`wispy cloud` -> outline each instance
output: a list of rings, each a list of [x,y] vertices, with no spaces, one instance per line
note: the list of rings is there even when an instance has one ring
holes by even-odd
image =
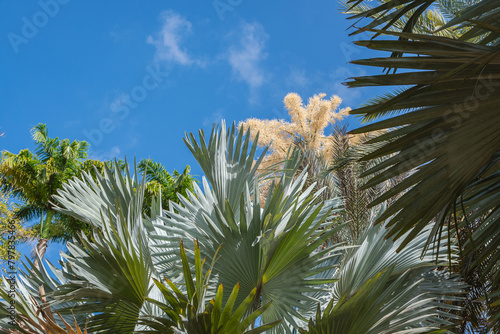
[[[264,50],[266,41],[269,38],[264,29],[260,24],[256,23],[251,24],[245,23],[239,32],[239,38],[236,44],[230,47],[228,54],[228,61],[233,71],[233,75],[239,80],[243,81],[249,85],[251,91],[260,87],[266,82],[266,76],[264,71],[261,66],[261,61],[267,57],[267,55]]]
[[[192,23],[185,18],[174,12],[174,11],[169,10],[161,13],[160,18],[162,25],[161,30],[154,36],[149,36],[146,41],[156,47],[155,60],[183,65],[193,65],[204,66],[203,62],[194,58],[182,45],[184,38],[192,33]]]

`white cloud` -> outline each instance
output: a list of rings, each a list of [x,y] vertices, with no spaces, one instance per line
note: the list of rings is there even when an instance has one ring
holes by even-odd
[[[195,64],[199,66],[203,66],[203,62],[195,59],[190,55],[186,49],[181,46],[184,38],[192,33],[192,23],[172,10],[162,12],[160,17],[162,24],[161,31],[154,36],[149,36],[146,41],[156,47],[155,60],[184,65],[190,65]]]
[[[260,24],[256,23],[251,24],[245,23],[242,28],[240,38],[236,45],[230,48],[228,55],[228,61],[236,78],[247,83],[252,91],[263,85],[266,79],[266,76],[261,66],[260,62],[268,56],[264,51],[265,43],[268,37],[263,28]]]

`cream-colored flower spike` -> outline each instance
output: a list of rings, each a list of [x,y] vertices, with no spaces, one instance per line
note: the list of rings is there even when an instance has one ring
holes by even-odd
[[[344,108],[339,110],[339,106],[342,102],[341,98],[335,95],[329,99],[325,99],[326,94],[322,93],[315,95],[308,100],[308,104],[304,106],[302,98],[296,93],[288,93],[284,99],[284,104],[291,118],[291,122],[281,119],[263,120],[254,118],[248,119],[241,123],[246,130],[251,127],[253,139],[259,131],[259,143],[261,146],[270,145],[270,152],[261,166],[265,168],[284,159],[289,147],[293,144],[299,144],[305,149],[314,151],[320,155],[328,155],[332,149],[332,136],[325,136],[325,129],[329,126],[341,120],[348,115],[350,108]]]

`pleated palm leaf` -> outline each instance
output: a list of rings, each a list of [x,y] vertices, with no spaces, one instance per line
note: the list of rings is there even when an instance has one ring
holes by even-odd
[[[138,322],[142,316],[155,317],[167,316],[162,310],[147,299],[166,303],[154,280],[161,280],[153,264],[148,233],[154,230],[150,220],[143,219],[142,206],[144,197],[145,179],[138,183],[137,171],[133,178],[128,171],[128,167],[124,169],[125,176],[120,170],[111,171],[105,164],[103,175],[97,172],[93,175],[84,172],[82,179],[74,179],[65,185],[58,198],[64,207],[58,210],[95,227],[91,240],[83,234],[80,239],[67,244],[68,250],[60,264],[62,268],[58,269],[49,264],[49,268],[42,264],[39,270],[31,265],[27,265],[28,270],[20,276],[28,282],[30,287],[42,285],[45,291],[43,297],[47,300],[43,303],[63,316],[73,314],[77,317],[79,326],[85,325],[82,319],[88,319],[87,332],[112,333],[132,333],[150,328]],[[31,297],[38,295],[38,290],[31,288],[28,292]],[[172,276],[177,277],[181,272],[174,269]],[[153,204],[153,212],[158,212],[158,208]],[[58,277],[56,281],[52,276]]]
[[[403,194],[380,218],[380,222],[392,216],[388,225],[390,237],[405,238],[400,247],[405,247],[416,235],[430,224],[434,227],[429,236],[428,245],[445,231],[444,226],[449,225],[450,238],[460,238],[462,261],[468,263],[467,272],[477,275],[484,300],[468,305],[475,308],[475,314],[488,315],[485,320],[490,328],[497,330],[500,317],[499,299],[500,291],[500,238],[499,209],[500,165],[499,161],[500,143],[500,114],[498,110],[500,103],[500,2],[493,0],[471,1],[468,6],[459,5],[459,11],[448,16],[446,24],[440,27],[440,31],[451,28],[461,32],[454,38],[428,33],[416,32],[414,28],[419,17],[430,8],[438,8],[439,1],[431,0],[388,1],[369,3],[371,7],[350,17],[354,19],[369,18],[369,23],[355,32],[371,31],[377,35],[375,39],[358,41],[354,43],[378,51],[392,52],[392,56],[352,61],[356,64],[390,69],[389,74],[357,77],[346,83],[349,87],[380,86],[398,86],[402,88],[371,101],[366,105],[350,113],[362,116],[365,122],[384,117],[385,119],[353,131],[358,133],[387,129],[393,130],[370,141],[384,144],[381,148],[365,156],[365,160],[393,155],[388,159],[365,172],[362,176],[371,176],[370,181],[365,184],[367,188],[408,171],[415,171],[412,175],[374,201],[371,205],[376,205],[397,194]],[[409,17],[403,28],[394,29],[393,23],[405,15]],[[362,0],[352,0],[347,2],[354,7],[366,2]],[[394,73],[402,69],[405,73]]]
[[[0,333],[7,334],[38,334],[42,333],[47,334],[88,334],[86,326],[82,329],[75,318],[73,322],[66,321],[64,317],[56,311],[52,311],[49,307],[45,307],[39,303],[36,299],[29,295],[28,294],[27,299],[23,300],[24,307],[25,305],[24,313],[17,313],[15,316],[15,321],[9,321],[11,324],[16,323],[9,329],[7,325],[6,328],[0,328]],[[1,290],[0,293],[4,299],[9,300],[10,298]]]
[[[231,303],[248,307],[238,326],[246,330],[252,313],[267,308],[261,315],[262,323],[283,322],[267,331],[273,333],[293,332],[314,314],[317,304],[330,296],[329,284],[340,279],[338,266],[345,249],[336,245],[324,246],[337,230],[329,228],[337,217],[339,201],[316,203],[320,193],[312,193],[313,185],[304,190],[306,173],[295,174],[302,161],[296,151],[285,163],[278,180],[271,187],[265,203],[261,207],[258,194],[259,180],[254,176],[260,157],[255,164],[256,144],[250,145],[249,137],[232,127],[228,131],[223,123],[220,129],[214,129],[207,143],[202,131],[198,142],[192,136],[188,143],[211,183],[203,182],[204,192],[196,185],[193,193],[188,193],[188,198],[180,197],[180,204],[171,204],[169,210],[163,211],[159,198],[152,204],[151,217],[143,217],[144,179],[140,182],[137,173],[132,177],[125,168],[125,176],[119,171],[111,172],[105,165],[103,174],[97,173],[93,176],[88,173],[65,184],[56,197],[61,212],[92,225],[95,229],[92,238],[83,237],[68,244],[61,270],[49,264],[42,264],[39,271],[30,263],[20,277],[29,286],[28,295],[65,317],[76,317],[79,326],[84,327],[88,318],[87,332],[126,333],[154,331],[151,326],[140,319],[164,319],[177,324],[177,318],[168,312],[176,303],[161,286],[177,287],[183,296],[195,296],[183,282],[191,282],[185,263],[200,263],[201,259],[219,257],[212,267],[206,294],[207,298],[215,298],[212,312],[229,312]],[[201,287],[201,267],[195,265],[191,274],[195,279],[193,286]],[[187,325],[196,324],[197,314],[206,312],[194,308]],[[427,291],[437,295],[436,286],[430,282]],[[222,284],[228,287],[237,287],[238,293],[230,289],[215,289]],[[43,302],[39,296],[39,285],[44,286]],[[182,252],[178,245],[180,237],[187,251]],[[371,261],[363,264],[370,269]],[[199,250],[193,240],[199,240]],[[352,284],[360,283],[351,277]],[[56,319],[62,328],[65,323]],[[73,318],[64,318],[67,323]]]
[[[133,178],[125,167],[125,176],[119,171],[112,172],[104,165],[104,175],[96,174],[96,180],[88,173],[84,173],[84,180],[75,179],[64,185],[63,189],[55,199],[65,207],[59,209],[64,213],[91,224],[95,230],[91,241],[83,235],[80,242],[68,243],[68,254],[62,268],[76,278],[59,287],[53,298],[61,301],[72,300],[82,300],[86,303],[65,311],[77,314],[90,312],[97,313],[88,324],[89,331],[101,331],[105,333],[129,333],[144,328],[138,325],[138,318],[144,314],[156,316],[161,315],[161,310],[144,300],[148,297],[162,299],[152,279],[159,279],[152,262],[148,233],[153,228],[149,220],[143,219],[142,209],[144,196],[145,179],[138,183],[137,168]]]
[[[196,333],[203,334],[207,333],[228,334],[256,334],[261,333],[277,325],[280,321],[259,326],[252,329],[248,329],[263,312],[269,307],[270,303],[258,309],[246,317],[247,312],[253,301],[256,292],[256,288],[245,298],[242,304],[234,305],[239,291],[239,284],[234,287],[226,303],[223,303],[223,285],[220,285],[214,298],[209,301],[209,282],[215,258],[205,274],[203,268],[206,259],[201,259],[199,244],[195,241],[195,274],[193,279],[189,262],[184,247],[181,241],[180,246],[185,287],[185,293],[167,278],[165,278],[168,288],[162,282],[155,280],[156,285],[162,293],[167,303],[151,299],[149,300],[161,308],[169,317],[158,317],[151,319],[146,318],[141,321],[150,327],[152,331],[145,331],[140,333],[188,333],[192,334]]]
[[[19,275],[14,279],[12,275],[3,278],[0,290],[1,303],[0,322],[0,333],[11,334],[33,334],[48,333],[52,334],[71,333],[79,334],[86,330],[86,324],[90,313],[74,315],[70,312],[64,312],[65,309],[72,309],[84,302],[75,300],[65,301],[55,301],[53,295],[58,288],[74,277],[57,268],[47,261],[47,265],[43,264],[39,254],[37,254],[39,266],[35,266],[28,258],[23,269],[19,269]],[[13,282],[15,286],[15,294],[11,288]]]
[[[271,331],[288,332],[313,311],[325,284],[331,281],[331,274],[341,258],[341,249],[337,244],[323,249],[319,248],[339,230],[328,228],[333,224],[340,201],[330,200],[320,204],[315,202],[322,192],[313,193],[314,185],[303,189],[307,176],[305,172],[294,178],[301,162],[300,155],[296,151],[285,164],[276,181],[272,183],[265,203],[261,206],[258,188],[259,183],[255,173],[266,152],[255,159],[258,137],[250,147],[250,136],[242,131],[237,133],[234,125],[226,131],[224,122],[219,130],[213,130],[207,142],[201,130],[199,141],[192,135],[185,140],[191,151],[200,164],[209,182],[203,180],[203,192],[196,184],[194,193],[188,193],[188,198],[180,198],[181,205],[173,202],[161,224],[155,224],[156,228],[164,231],[165,235],[151,237],[163,241],[163,248],[174,250],[178,238],[183,237],[188,248],[193,248],[189,240],[199,239],[201,255],[211,258],[221,244],[220,259],[214,264],[213,273],[219,284],[230,286],[240,285],[239,303],[256,288],[253,310],[272,301],[271,307],[261,316],[264,323],[284,319],[283,323]],[[229,298],[229,291],[225,291],[225,299]]]

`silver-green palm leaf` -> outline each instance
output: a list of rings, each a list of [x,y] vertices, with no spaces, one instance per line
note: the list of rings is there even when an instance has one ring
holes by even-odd
[[[455,304],[462,300],[466,286],[457,275],[442,269],[447,263],[446,250],[448,246],[445,239],[439,244],[441,256],[436,252],[427,252],[422,258],[421,255],[430,233],[429,228],[416,237],[400,252],[396,252],[401,242],[388,239],[386,226],[372,226],[358,239],[359,247],[347,251],[339,270],[334,277],[340,279],[333,284],[331,300],[323,304],[324,312],[319,307],[315,317],[310,320],[307,330],[302,330],[303,333],[353,334],[360,333],[370,334],[393,333],[428,333],[439,330],[441,334],[454,327],[454,321],[459,318],[454,312],[461,309]],[[450,245],[455,253],[456,248]]]
[[[189,193],[187,198],[180,198],[180,204],[172,203],[161,224],[155,224],[155,229],[163,231],[163,235],[152,235],[152,239],[161,240],[165,249],[175,250],[175,245],[182,237],[187,248],[193,249],[192,240],[198,239],[202,256],[212,258],[221,244],[220,257],[213,267],[213,274],[219,284],[230,286],[240,285],[240,299],[248,295],[253,289],[257,289],[253,309],[273,301],[270,307],[262,316],[263,322],[271,322],[281,319],[286,319],[276,331],[289,331],[313,312],[319,296],[324,293],[324,285],[331,281],[331,276],[324,278],[324,273],[331,273],[340,260],[341,248],[335,245],[321,249],[322,245],[337,232],[330,228],[341,201],[333,200],[317,203],[320,192],[312,193],[314,185],[303,190],[307,175],[303,173],[293,178],[302,160],[296,151],[284,165],[284,171],[274,177],[265,203],[261,203],[258,194],[259,181],[255,174],[265,151],[255,160],[257,142],[250,147],[250,136],[241,132],[237,133],[234,125],[227,131],[223,121],[220,130],[214,129],[207,144],[204,134],[201,130],[199,142],[192,135],[185,140],[207,176],[203,181],[203,190],[195,185],[194,193]],[[171,255],[175,261],[180,261],[174,250]]]

